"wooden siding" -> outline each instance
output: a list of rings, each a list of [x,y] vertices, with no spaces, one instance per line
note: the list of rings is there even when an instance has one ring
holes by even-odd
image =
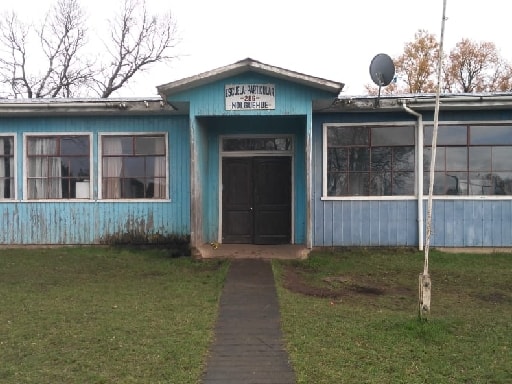
[[[433,211],[432,245],[442,247],[512,247],[512,200],[434,200]]]
[[[418,246],[417,200],[395,200],[375,199],[369,200],[322,200],[322,125],[326,122],[340,123],[359,122],[407,121],[412,118],[398,114],[354,114],[316,115],[313,124],[313,233],[315,246]],[[512,199],[506,196],[503,200],[492,198],[475,199],[461,198],[433,199],[433,232],[430,246],[439,247],[512,247]],[[512,115],[510,111],[467,111],[455,112],[444,113],[445,121],[496,121],[510,119]],[[423,205],[425,221],[427,203],[426,198]]]
[[[337,95],[295,83],[252,72],[248,72],[171,95],[169,102],[189,102],[190,119],[191,123],[192,158],[192,237],[194,245],[219,240],[219,135],[232,134],[293,134],[295,142],[294,157],[294,243],[305,244],[307,237],[307,225],[306,172],[306,125],[312,114],[312,100],[317,99],[335,99]],[[248,83],[275,84],[275,110],[225,110],[225,84],[246,84]]]
[[[346,200],[342,201],[315,201],[314,210],[314,246],[413,246],[418,243],[417,228],[417,215],[416,202],[412,200],[408,201],[381,201]]]
[[[0,244],[12,245],[17,244],[96,244],[113,237],[129,234],[139,234],[150,235],[158,233],[163,234],[189,234],[188,214],[181,212],[178,205],[166,202],[145,203],[103,202],[96,201],[87,203],[63,202],[30,202],[0,203],[0,225],[3,229],[0,233]]]
[[[255,115],[259,116],[292,115],[303,115],[311,113],[312,103],[312,99],[335,99],[337,95],[334,95],[328,92],[316,90],[302,85],[289,82],[255,73],[248,73],[208,84],[199,88],[186,91],[172,96],[168,101],[174,102],[190,101],[191,119],[195,116],[242,116]],[[239,111],[241,110],[229,111],[225,110],[225,84],[248,83],[270,83],[275,84],[276,91],[275,102],[275,109],[271,110],[255,110]]]
[[[16,156],[18,164],[22,164],[23,154],[23,133],[64,133],[68,132],[92,134],[93,158],[93,199],[85,201],[70,200],[62,201],[32,201],[23,200],[23,167],[17,166],[17,183],[18,201],[0,200],[0,244],[87,244],[98,243],[109,236],[116,236],[131,233],[151,235],[156,233],[165,234],[190,234],[190,155],[188,117],[152,116],[140,116],[118,117],[48,117],[26,118],[0,118],[0,125],[3,131],[16,132],[18,141]],[[169,142],[169,200],[147,201],[105,201],[97,200],[98,192],[98,134],[108,132],[129,132],[133,133],[158,132],[167,133]]]

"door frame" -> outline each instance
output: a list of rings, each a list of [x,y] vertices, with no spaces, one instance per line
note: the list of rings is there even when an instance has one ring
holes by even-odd
[[[222,191],[223,182],[222,173],[222,161],[224,157],[290,157],[291,165],[291,214],[290,243],[295,244],[294,228],[295,230],[295,166],[294,168],[295,135],[291,134],[240,134],[238,135],[219,135],[218,181],[219,179],[218,188],[218,215],[219,219],[218,226],[218,237],[217,241],[220,245],[222,241],[223,216]],[[278,138],[290,138],[292,142],[291,149],[290,151],[223,151],[222,146],[224,139],[257,138],[269,138],[267,137]]]

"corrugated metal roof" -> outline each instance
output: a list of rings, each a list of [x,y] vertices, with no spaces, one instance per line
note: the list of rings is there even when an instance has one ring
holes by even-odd
[[[112,114],[134,114],[139,115],[147,113],[158,114],[185,114],[189,112],[183,108],[177,108],[171,105],[159,97],[139,98],[130,97],[132,98],[77,98],[63,99],[65,98],[31,99],[0,99],[0,116],[23,115],[42,115],[95,114],[99,115]]]
[[[337,100],[327,108],[320,112],[371,112],[401,110],[405,105],[420,110],[434,110],[436,99],[436,94],[426,93],[416,94],[382,95],[379,97],[374,95],[348,96],[339,96]],[[440,102],[440,108],[445,110],[468,109],[495,109],[512,108],[512,92],[498,92],[494,93],[469,93],[447,94],[440,94],[439,98]]]

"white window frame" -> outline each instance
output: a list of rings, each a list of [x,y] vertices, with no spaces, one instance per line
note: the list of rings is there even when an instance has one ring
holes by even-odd
[[[322,195],[321,200],[329,201],[332,200],[362,200],[366,201],[373,200],[414,200],[418,198],[418,175],[420,174],[419,167],[423,167],[423,158],[420,159],[416,156],[417,163],[415,167],[415,196],[327,196],[327,126],[334,126],[338,127],[347,126],[369,126],[376,127],[380,126],[384,127],[410,125],[412,124],[416,126],[416,138],[415,149],[417,154],[419,153],[418,140],[417,136],[418,128],[416,122],[406,121],[394,122],[372,122],[350,123],[323,123],[322,150],[323,148],[322,159]],[[432,195],[433,200],[512,200],[512,195]],[[502,125],[512,125],[512,120],[455,120],[451,121],[439,121],[438,125],[448,126],[451,125],[491,125],[495,124]],[[423,120],[423,127],[435,125],[433,120]],[[421,193],[423,200],[428,200],[428,195]],[[424,145],[424,148],[428,147]]]
[[[63,201],[68,202],[84,202],[93,200],[93,186],[95,181],[94,177],[93,144],[93,134],[90,132],[25,132],[23,135],[23,200],[31,202],[59,202]],[[29,137],[48,137],[51,136],[58,137],[81,136],[85,136],[89,138],[89,198],[72,198],[50,199],[28,199],[28,163],[27,142]]]
[[[417,124],[413,121],[402,121],[400,122],[373,122],[351,123],[323,123],[322,142],[322,195],[321,200],[329,201],[344,200],[382,200],[415,200],[417,195],[418,164],[415,164],[414,179],[414,186],[415,193],[412,195],[379,196],[364,195],[366,196],[328,196],[327,179],[327,153],[328,148],[327,137],[327,133],[328,127],[354,127],[369,126],[377,128],[380,127],[396,127],[413,126],[415,131],[415,162],[417,162],[418,145],[417,134]]]
[[[128,131],[123,131],[121,132],[102,132],[98,133],[98,179],[98,199],[107,202],[142,202],[140,203],[170,201],[170,176],[169,153],[170,149],[168,132],[164,131],[138,132]],[[103,162],[103,150],[102,141],[103,137],[116,137],[119,136],[163,136],[166,147],[165,161],[166,167],[165,175],[166,173],[165,198],[130,198],[108,199],[103,199],[102,194],[103,190],[102,186]]]
[[[2,134],[1,132],[0,137],[4,138],[5,137],[13,137],[13,163],[14,161],[13,169],[14,173],[13,177],[14,181],[14,196],[11,198],[0,198],[1,203],[17,201],[18,199],[18,152],[17,139],[18,137],[16,133],[11,133],[7,132]]]

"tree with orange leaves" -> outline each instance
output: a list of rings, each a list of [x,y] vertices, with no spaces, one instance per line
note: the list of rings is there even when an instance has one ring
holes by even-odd
[[[500,55],[494,43],[490,42],[474,42],[468,39],[462,39],[449,54],[444,67],[444,84],[443,88],[445,92],[454,93],[460,92],[465,93],[506,91],[510,90],[510,83],[509,79],[511,66]]]
[[[501,56],[494,43],[490,42],[474,42],[468,39],[462,39],[443,59],[443,81],[442,90],[446,93],[504,92],[512,90],[512,65]],[[436,77],[439,53],[439,43],[434,35],[420,29],[415,35],[414,40],[405,44],[403,54],[393,59],[396,71],[397,82],[393,83],[381,90],[382,94],[417,93],[435,93],[437,81]],[[377,95],[378,89],[372,85],[365,85],[369,95]]]

